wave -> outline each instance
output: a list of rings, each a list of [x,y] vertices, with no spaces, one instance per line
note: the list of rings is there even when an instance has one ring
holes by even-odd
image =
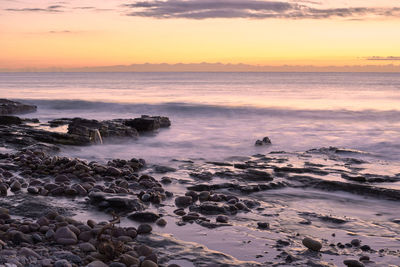
[[[104,102],[96,102],[80,100],[62,100],[14,99],[36,105],[39,109],[72,111],[105,112],[128,113],[165,115],[198,116],[222,116],[226,117],[249,116],[254,116],[282,118],[291,118],[321,120],[331,120],[335,121],[339,120],[348,121],[373,121],[400,122],[400,111],[394,110],[381,111],[372,109],[355,111],[343,109],[333,110],[296,109],[288,108],[265,108],[250,106],[238,106],[216,105],[189,103],[172,102],[149,104],[151,103],[126,103]]]

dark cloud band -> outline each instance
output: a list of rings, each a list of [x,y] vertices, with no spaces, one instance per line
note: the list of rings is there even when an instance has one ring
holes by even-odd
[[[296,3],[291,2],[277,1],[247,0],[248,1],[230,0],[211,1],[207,0],[168,0],[164,1],[154,0],[148,0],[146,1],[139,1],[129,4],[123,5],[130,10],[126,13],[130,16],[135,16],[161,18],[176,18],[197,19],[220,18],[251,18],[255,19],[278,18],[301,19],[309,18],[310,19],[318,19],[334,17],[357,18],[368,16],[400,16],[400,9],[396,7],[390,8],[368,8],[364,7],[342,8],[332,8],[324,9],[312,7],[317,4],[306,1],[300,1]]]

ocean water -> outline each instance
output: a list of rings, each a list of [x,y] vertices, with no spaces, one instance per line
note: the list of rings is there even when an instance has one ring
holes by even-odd
[[[144,136],[136,141],[93,146],[89,148],[71,148],[64,151],[68,155],[98,160],[139,157],[158,163],[167,162],[173,159],[204,158],[212,160],[221,160],[233,156],[246,156],[274,151],[305,151],[310,149],[332,146],[362,151],[377,160],[398,161],[400,154],[400,74],[392,73],[0,73],[0,97],[21,100],[38,105],[38,112],[25,116],[38,118],[42,121],[64,117],[78,117],[98,119],[133,118],[143,114],[169,116],[172,122],[170,129],[164,129],[151,136]],[[273,144],[265,147],[254,147],[254,141],[269,136]]]

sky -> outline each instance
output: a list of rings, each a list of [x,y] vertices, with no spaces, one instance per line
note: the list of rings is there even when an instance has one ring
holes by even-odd
[[[89,0],[64,0],[59,1],[37,0],[33,1],[17,0],[0,0],[0,70],[67,68],[76,68],[140,64],[148,63],[153,64],[165,63],[170,64],[212,63],[257,65],[264,66],[314,66],[318,67],[335,66],[388,66],[399,71],[400,59],[400,0],[371,0],[367,1],[355,0],[278,0],[274,1],[254,0],[142,0],[138,1],[120,0],[97,1]]]

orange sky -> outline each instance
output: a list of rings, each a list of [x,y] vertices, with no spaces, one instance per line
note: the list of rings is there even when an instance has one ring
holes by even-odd
[[[250,0],[246,1],[232,0],[210,1],[204,0],[125,1],[117,0],[104,2],[89,0],[72,0],[64,2],[38,0],[29,2],[8,0],[0,0],[0,69],[6,70],[26,68],[71,67],[123,65],[147,63],[190,63],[203,62],[240,63],[271,66],[290,65],[340,66],[347,65],[400,65],[400,3],[391,0],[371,1],[350,0],[346,1],[323,1],[316,3],[309,1],[273,1]]]

